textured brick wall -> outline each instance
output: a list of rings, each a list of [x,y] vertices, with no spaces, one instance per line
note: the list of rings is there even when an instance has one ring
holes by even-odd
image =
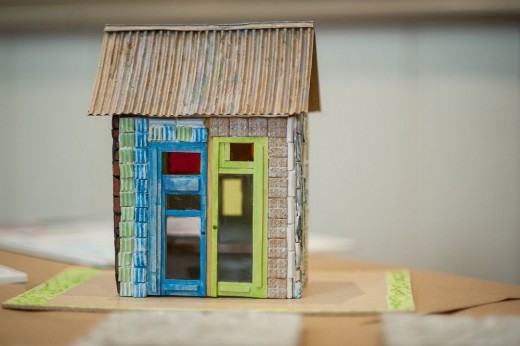
[[[292,281],[288,281],[288,253],[289,247],[287,235],[289,211],[288,206],[289,187],[288,176],[288,140],[292,140],[292,135],[287,135],[288,118],[261,118],[252,117],[248,118],[209,118],[209,124],[210,136],[219,137],[268,137],[268,219],[267,223],[268,239],[268,276],[267,281],[269,298],[288,298],[288,287],[292,285]],[[289,294],[292,298],[292,287]]]
[[[115,278],[118,294],[120,291],[120,286],[118,278],[118,270],[119,266],[118,259],[118,255],[120,246],[119,231],[119,224],[121,219],[120,198],[119,200],[120,188],[120,180],[119,157],[119,116],[112,116],[112,137],[113,141],[112,148],[112,160],[113,182],[113,201],[114,237],[115,259]]]

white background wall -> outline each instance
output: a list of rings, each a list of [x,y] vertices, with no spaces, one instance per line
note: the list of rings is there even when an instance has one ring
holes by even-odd
[[[311,235],[319,232],[346,236],[355,240],[357,245],[348,257],[411,267],[416,267],[520,284],[520,24],[423,24],[397,24],[317,27],[318,55],[323,112],[311,115],[310,128],[311,184],[310,189]],[[111,214],[111,154],[110,119],[86,117],[101,46],[102,32],[77,34],[5,34],[0,37],[0,222]]]

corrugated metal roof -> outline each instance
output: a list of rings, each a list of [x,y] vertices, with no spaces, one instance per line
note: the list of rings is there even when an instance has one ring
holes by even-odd
[[[225,25],[170,26],[106,26],[100,64],[89,111],[90,115],[118,115],[125,114],[151,116],[271,115],[276,116],[319,110],[319,97],[313,22],[280,22]]]

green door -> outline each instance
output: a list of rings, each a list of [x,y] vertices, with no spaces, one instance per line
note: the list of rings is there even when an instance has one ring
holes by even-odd
[[[261,137],[250,138],[244,137],[213,137],[212,180],[211,281],[211,296],[238,296],[263,298],[267,297],[267,190],[267,138]]]

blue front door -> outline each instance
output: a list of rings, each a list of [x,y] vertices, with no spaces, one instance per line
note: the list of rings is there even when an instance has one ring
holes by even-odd
[[[152,185],[154,180],[156,187],[152,189],[151,199],[154,203],[152,219],[157,220],[150,224],[151,230],[155,237],[151,237],[150,258],[158,265],[156,278],[149,278],[155,281],[153,286],[157,287],[155,294],[162,295],[206,296],[206,182],[207,154],[206,143],[180,143],[153,143],[150,147],[151,153]]]

